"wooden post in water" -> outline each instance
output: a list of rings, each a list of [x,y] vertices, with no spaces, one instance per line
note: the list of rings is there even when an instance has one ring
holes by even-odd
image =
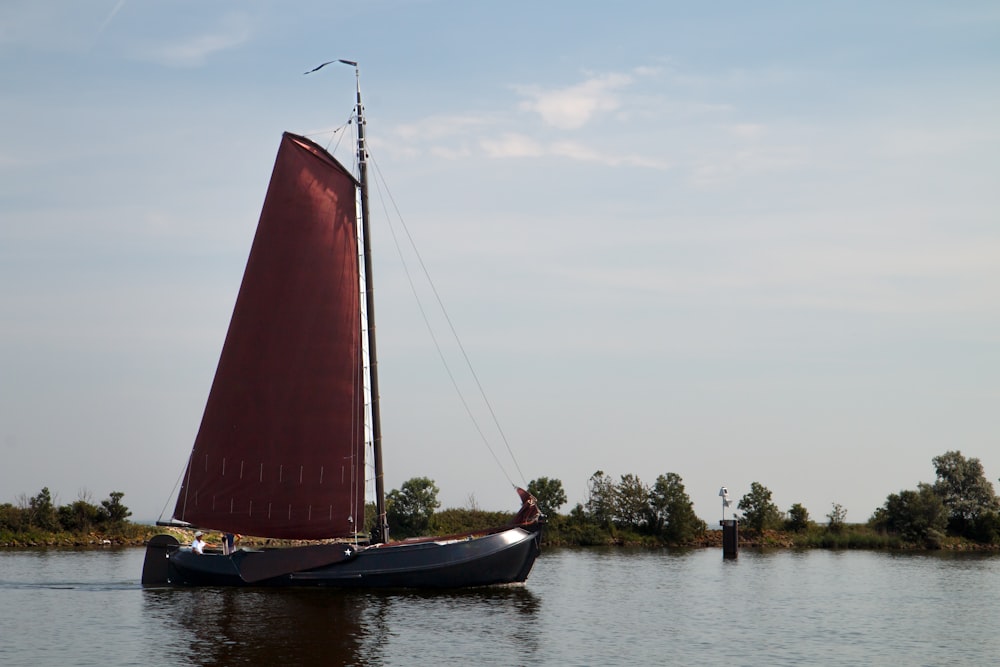
[[[723,534],[723,554],[724,558],[732,558],[734,559],[738,557],[738,521],[734,519],[725,520],[725,508],[731,506],[732,502],[729,497],[728,491],[726,487],[722,487],[719,492],[722,502],[722,519],[720,522]]]
[[[730,558],[734,559],[738,557],[738,521],[734,519],[719,521],[722,527],[723,537],[723,554],[724,558]]]

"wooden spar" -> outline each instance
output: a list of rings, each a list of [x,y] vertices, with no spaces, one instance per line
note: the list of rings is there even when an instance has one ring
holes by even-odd
[[[384,543],[389,539],[385,500],[381,426],[374,310],[375,306],[373,280],[372,255],[369,226],[369,201],[367,171],[367,154],[365,142],[365,123],[360,86],[360,74],[356,63],[340,61],[355,65],[357,85],[356,109],[362,234],[364,254],[368,348],[371,398],[373,451],[373,461],[375,472],[376,513],[377,520],[373,542]]]

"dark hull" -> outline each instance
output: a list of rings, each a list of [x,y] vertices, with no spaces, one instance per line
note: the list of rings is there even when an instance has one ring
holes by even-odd
[[[257,552],[240,550],[230,556],[215,554],[198,555],[182,547],[170,536],[157,536],[148,545],[142,580],[143,585],[328,587],[347,588],[457,588],[525,582],[539,551],[541,525],[535,524],[457,540],[398,543],[355,549],[349,545],[327,545],[270,550]]]

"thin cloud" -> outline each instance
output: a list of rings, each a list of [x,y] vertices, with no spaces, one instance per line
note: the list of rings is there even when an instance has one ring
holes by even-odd
[[[440,158],[448,160],[462,159],[474,156],[474,152],[468,145],[462,145],[457,147],[451,147],[437,146],[430,149],[431,155]]]
[[[407,141],[418,141],[439,140],[457,136],[468,136],[472,131],[491,126],[495,121],[489,117],[469,115],[440,115],[426,118],[417,122],[397,125],[392,131],[395,136]]]
[[[895,127],[875,137],[874,151],[877,155],[895,158],[910,158],[920,156],[941,156],[957,154],[985,145],[997,142],[1000,138],[994,124],[989,119],[975,119],[960,127],[944,127],[927,124],[923,126],[914,124]]]
[[[719,152],[695,163],[692,168],[691,181],[697,186],[710,186],[729,181],[744,175],[766,172],[781,172],[801,167],[809,164],[799,147],[760,147],[738,148],[729,152]]]
[[[423,153],[446,159],[462,159],[480,156],[498,159],[557,157],[581,162],[600,163],[610,166],[631,166],[664,170],[672,164],[661,157],[622,152],[620,146],[610,149],[603,149],[593,141],[539,138],[545,128],[552,127],[568,130],[579,129],[601,115],[613,113],[623,105],[621,91],[639,78],[656,75],[659,70],[653,67],[637,67],[630,73],[613,73],[592,76],[581,83],[548,91],[539,86],[522,86],[514,88],[520,95],[530,98],[519,103],[517,108],[537,114],[543,125],[535,124],[536,133],[521,117],[519,128],[515,130],[508,129],[514,115],[509,113],[473,114],[429,117],[418,122],[399,125],[392,132],[398,141],[390,147],[395,153],[414,157]]]
[[[523,110],[537,113],[545,123],[559,129],[571,130],[581,128],[599,114],[616,110],[621,104],[615,93],[633,82],[633,77],[626,74],[609,74],[589,79],[579,84],[553,90],[545,90],[535,86],[523,86],[516,89],[521,95],[530,98],[520,103],[519,108]]]
[[[230,15],[224,19],[223,24],[213,31],[191,36],[172,43],[160,45],[147,50],[145,57],[161,64],[173,67],[194,67],[202,65],[211,56],[220,52],[235,48],[247,42],[252,36],[253,32],[247,19],[239,15]]]
[[[552,273],[564,284],[577,286],[581,294],[593,295],[597,289],[639,295],[654,293],[689,303],[737,301],[745,308],[802,308],[862,313],[904,313],[935,316],[959,313],[975,314],[988,311],[1000,295],[997,288],[1000,239],[989,237],[970,240],[953,240],[939,234],[926,234],[903,243],[889,230],[877,238],[858,238],[850,233],[838,235],[832,240],[822,237],[772,243],[771,234],[759,229],[754,232],[768,242],[717,241],[709,245],[691,239],[691,255],[700,257],[698,263],[645,264],[565,265]],[[664,240],[650,237],[646,245],[654,246]]]
[[[500,159],[511,158],[536,158],[548,156],[559,157],[581,162],[600,163],[612,166],[634,166],[658,169],[670,168],[670,163],[664,160],[636,155],[606,154],[580,142],[567,140],[552,142],[542,142],[523,134],[508,133],[498,138],[484,139],[480,141],[480,146],[487,157]]]
[[[726,128],[729,133],[736,137],[749,140],[761,138],[766,130],[763,125],[751,123],[738,123],[729,126]]]
[[[109,13],[99,28],[98,35],[102,34],[114,18],[124,6],[126,0],[119,0],[113,9]]]
[[[509,133],[496,139],[484,139],[479,143],[487,156],[495,158],[509,158],[540,157],[544,153],[539,143],[530,137],[520,134]]]

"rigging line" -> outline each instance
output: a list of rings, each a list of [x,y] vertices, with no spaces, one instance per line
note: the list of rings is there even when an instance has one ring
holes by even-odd
[[[386,193],[398,217],[424,275],[434,295],[440,309],[449,327],[475,383],[507,450],[508,454],[523,482],[527,481],[522,471],[492,406],[480,381],[449,315],[424,263],[415,243],[393,197],[386,186]],[[385,180],[376,161],[369,157],[381,182]]]
[[[333,154],[337,151],[343,138],[344,134],[340,133],[340,130],[345,126],[340,126],[342,127],[336,129],[331,136],[327,144],[326,149],[328,153]],[[334,138],[338,139],[336,145],[331,148]]]
[[[353,110],[347,120],[341,125],[335,128],[328,130],[323,130],[303,135],[309,138],[318,137],[326,135],[331,136],[323,148],[332,155],[335,154],[338,149],[345,135],[340,132],[353,124],[354,116]],[[336,138],[337,142],[331,150],[331,145]]]
[[[181,472],[178,477],[173,488],[164,505],[159,516],[159,520],[163,521],[164,514],[166,513],[167,507],[170,503],[171,498],[174,498],[174,494],[178,491],[177,490],[187,470],[187,466]],[[189,459],[190,462],[190,456]]]
[[[479,435],[495,462],[512,486],[516,485],[494,451],[460,388],[443,352],[442,348],[434,332],[420,298],[402,250],[395,228],[387,211],[385,211],[386,219],[389,223],[389,228],[406,276],[418,305],[419,310],[447,374],[462,404]],[[376,170],[379,174],[379,179],[374,179],[384,210],[385,210],[385,199],[382,195],[382,190],[379,184],[384,182],[376,164]],[[406,227],[396,208],[398,217],[405,231]],[[371,163],[375,164],[369,152],[368,158]],[[386,194],[391,201],[391,195],[387,190]],[[412,239],[407,232],[407,237],[410,238],[412,248]],[[414,246],[414,251],[420,261],[418,255]]]
[[[346,122],[342,125],[334,130],[334,136],[337,136],[337,142],[333,149],[330,149],[329,144],[334,140],[332,135],[327,147],[327,151],[334,154],[339,147],[344,137],[347,133],[341,133],[339,132],[352,124],[356,111],[352,110]]]
[[[184,485],[184,499],[182,509],[182,516],[186,516],[187,501],[190,488],[191,481],[192,465],[194,461],[195,452],[195,448],[192,448],[191,454],[189,456],[189,460],[182,477],[187,476]],[[178,504],[180,504],[180,497],[178,492]]]

